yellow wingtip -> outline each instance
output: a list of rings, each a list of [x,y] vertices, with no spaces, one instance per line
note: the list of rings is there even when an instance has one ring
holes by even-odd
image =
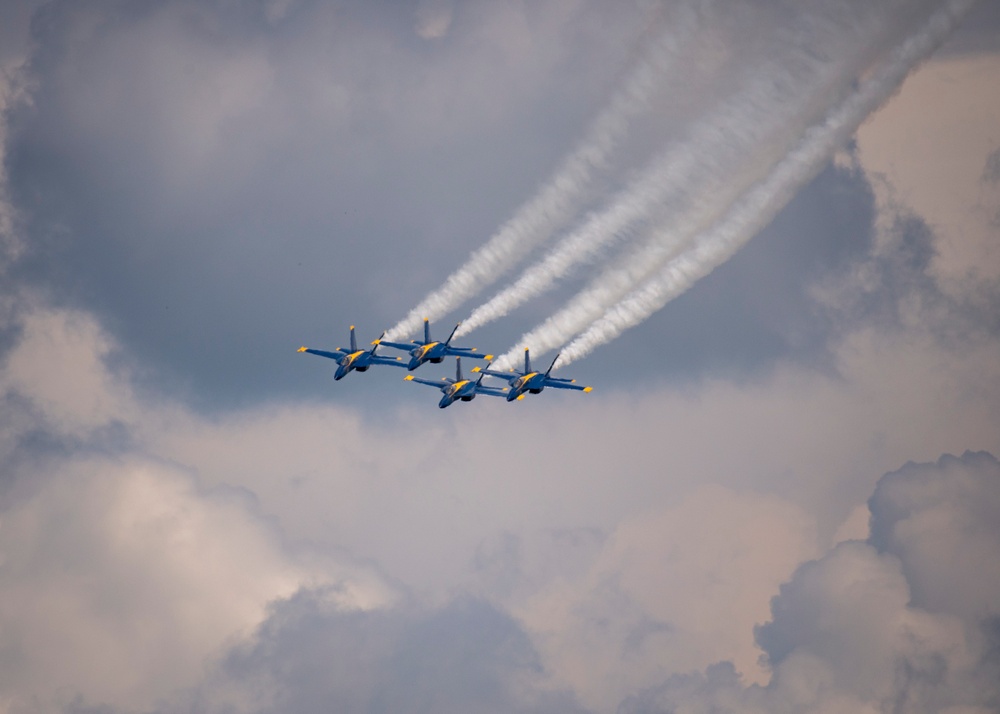
[[[523,393],[517,396],[516,400],[522,400],[526,397],[525,396]]]
[[[477,366],[472,368],[471,372],[476,373],[480,372],[481,371],[480,367]]]
[[[410,381],[414,379],[413,375],[407,375],[404,377],[404,381]]]
[[[588,393],[592,391],[592,387],[590,386],[588,386],[583,389],[584,394],[585,393]]]
[[[308,348],[306,346],[302,346],[296,351],[299,352],[303,352],[307,351]]]
[[[494,355],[490,354],[488,354],[484,356],[484,359],[487,361],[492,361],[494,357]]]
[[[355,329],[355,325],[350,325],[350,329],[353,330]]]

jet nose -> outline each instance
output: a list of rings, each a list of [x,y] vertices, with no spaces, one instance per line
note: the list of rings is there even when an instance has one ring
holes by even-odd
[[[413,371],[418,367],[420,363],[418,358],[412,358],[409,363],[407,367],[408,371]]]
[[[506,395],[506,399],[508,402],[516,400],[518,394],[516,391],[512,390]]]

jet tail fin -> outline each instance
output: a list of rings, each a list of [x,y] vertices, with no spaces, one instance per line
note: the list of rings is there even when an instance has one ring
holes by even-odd
[[[456,382],[461,382],[463,379],[461,365],[461,358],[456,356]]]
[[[385,334],[384,330],[377,339],[372,342],[372,346],[369,353],[373,356],[375,356],[377,350],[380,345],[381,341]]]
[[[457,330],[461,323],[458,323],[452,331],[448,338],[444,343],[446,346],[449,345]]]
[[[530,361],[529,348],[526,347],[524,353],[524,373],[528,375],[531,371]]]
[[[350,342],[351,352],[357,351],[357,345],[355,333],[355,326],[351,324],[350,329]]]
[[[429,318],[424,318],[424,343],[426,344],[431,342],[429,322]]]
[[[545,373],[545,375],[547,378],[561,355],[561,352],[556,355],[549,367]]]

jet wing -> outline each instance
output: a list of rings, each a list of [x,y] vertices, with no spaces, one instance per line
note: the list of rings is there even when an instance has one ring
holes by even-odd
[[[496,388],[479,386],[476,390],[476,394],[483,394],[489,396],[502,397],[506,397],[507,389],[505,388]]]
[[[376,355],[371,357],[370,359],[373,364],[387,365],[401,367],[406,367],[407,363],[400,358],[384,357]]]
[[[477,352],[476,348],[458,348],[446,346],[446,353],[450,355],[466,357],[478,359],[484,359],[488,361],[492,361],[494,355],[488,354],[481,354]]]
[[[433,380],[416,377],[412,375],[407,375],[404,379],[404,381],[411,381],[441,389],[446,387],[452,383],[445,378],[439,380]]]
[[[377,344],[381,346],[386,346],[407,351],[408,352],[414,349],[414,348],[420,344],[415,342],[407,343],[400,343],[382,340],[379,340],[372,344]]]
[[[507,380],[515,379],[522,374],[518,372],[504,372],[487,368],[483,369],[484,368],[474,367],[471,372],[484,374],[501,378]]]
[[[591,386],[583,386],[575,384],[572,380],[554,380],[550,378],[545,383],[545,387],[561,389],[577,390],[587,392],[593,391]]]
[[[321,350],[311,349],[303,346],[298,349],[298,352],[304,352],[336,360],[338,360],[350,353],[339,349],[333,352]]]

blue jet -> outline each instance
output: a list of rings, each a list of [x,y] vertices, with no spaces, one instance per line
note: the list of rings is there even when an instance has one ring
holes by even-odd
[[[376,340],[374,344],[381,344],[408,352],[412,356],[406,368],[411,372],[425,362],[441,363],[446,356],[457,356],[491,360],[493,355],[478,355],[476,348],[465,348],[453,347],[449,344],[460,324],[456,325],[448,339],[443,342],[433,341],[430,336],[429,320],[424,318],[424,342],[414,340],[409,343],[400,343]]]
[[[404,367],[405,365],[400,357],[385,357],[377,355],[378,339],[373,343],[373,347],[367,351],[358,349],[355,334],[355,328],[352,324],[350,328],[350,351],[338,347],[333,352],[307,348],[303,346],[299,348],[297,352],[306,352],[335,360],[339,364],[333,379],[339,380],[352,371],[365,372],[374,364]]]
[[[560,354],[556,355],[548,369],[544,373],[532,371],[530,361],[529,351],[526,347],[524,371],[520,372],[513,370],[509,372],[501,372],[487,368],[483,369],[476,367],[471,371],[498,377],[507,380],[510,388],[506,395],[507,401],[511,401],[523,399],[526,393],[538,394],[546,387],[575,390],[586,392],[592,391],[592,387],[575,385],[575,380],[550,377],[550,373],[559,358]]]
[[[438,388],[442,391],[443,396],[439,402],[439,408],[445,408],[457,400],[470,401],[474,399],[477,394],[485,394],[491,396],[501,397],[505,396],[506,388],[500,389],[484,386],[481,383],[484,375],[480,375],[479,380],[475,382],[463,378],[461,367],[461,357],[456,357],[456,379],[444,378],[437,380],[424,379],[408,375],[403,380],[412,381]]]

